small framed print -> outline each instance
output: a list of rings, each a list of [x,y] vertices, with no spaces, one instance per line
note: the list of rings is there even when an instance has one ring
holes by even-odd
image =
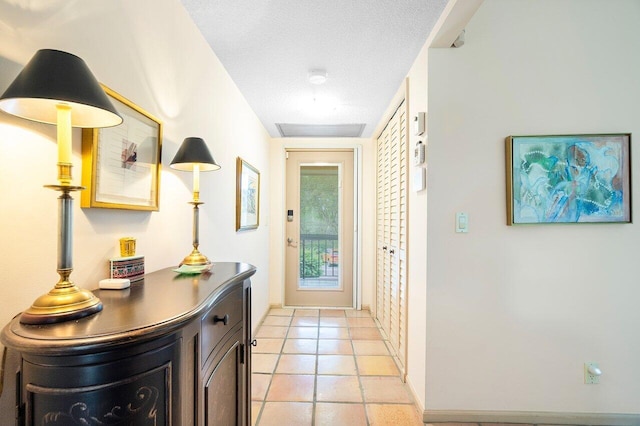
[[[121,125],[109,128],[91,129],[82,129],[82,184],[88,189],[81,192],[81,208],[106,208],[151,211],[159,211],[159,194],[162,138],[162,123],[152,115],[106,86],[102,86],[112,102],[124,120]]]
[[[258,227],[259,223],[260,174],[258,170],[242,159],[238,157],[237,162],[236,203],[236,231],[242,230],[255,229]]]

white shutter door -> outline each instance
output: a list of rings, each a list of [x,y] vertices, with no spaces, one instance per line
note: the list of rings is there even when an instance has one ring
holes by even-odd
[[[388,158],[388,134],[388,128],[383,131],[378,139],[377,148],[377,197],[376,206],[377,216],[376,220],[377,244],[376,277],[376,314],[382,324],[383,313],[385,310],[384,284],[386,273],[385,273],[387,265],[385,259],[386,255],[385,244],[385,231],[386,227],[385,210],[385,196],[388,192],[388,180],[385,174],[385,158]]]
[[[406,109],[403,101],[378,139],[377,152],[378,156],[377,169],[377,243],[376,316],[381,327],[402,366],[406,364],[406,299],[407,269],[406,260],[407,238],[407,212],[408,160],[406,124]]]
[[[398,213],[399,231],[397,256],[398,262],[398,298],[397,302],[398,306],[398,344],[396,348],[398,357],[402,366],[406,367],[406,360],[407,352],[406,343],[408,326],[407,325],[407,215],[408,193],[408,166],[409,162],[408,147],[408,140],[406,115],[406,108],[402,108],[400,118],[400,151],[399,160],[400,164],[399,181],[399,192]]]
[[[384,141],[383,162],[383,175],[384,183],[383,206],[383,252],[384,256],[383,267],[382,294],[382,309],[380,319],[383,331],[388,332],[390,324],[390,282],[391,272],[388,254],[388,246],[390,238],[390,213],[391,211],[390,202],[390,142],[391,132],[389,131]]]
[[[389,327],[386,331],[392,347],[397,350],[399,342],[397,336],[399,314],[398,310],[399,266],[398,262],[399,236],[399,211],[400,177],[400,122],[399,118],[400,110],[398,110],[391,120],[390,141],[390,201],[389,199],[390,211],[389,252],[390,274],[389,290],[390,310]]]

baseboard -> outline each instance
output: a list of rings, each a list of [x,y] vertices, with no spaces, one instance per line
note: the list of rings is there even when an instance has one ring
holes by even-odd
[[[418,398],[415,388],[408,375],[407,376],[406,381],[405,383],[406,387],[409,391],[410,392],[417,409],[419,413],[421,412],[425,412],[424,408],[423,401]]]
[[[270,309],[267,309],[265,313],[262,315],[261,319],[257,322],[256,329],[254,330],[252,330],[252,336],[255,336],[258,331],[266,318],[268,316]]]
[[[467,422],[476,423],[508,423],[515,424],[519,423],[541,425],[601,426],[640,426],[640,414],[582,413],[546,412],[502,411],[477,411],[455,410],[423,410],[423,423],[463,423]]]

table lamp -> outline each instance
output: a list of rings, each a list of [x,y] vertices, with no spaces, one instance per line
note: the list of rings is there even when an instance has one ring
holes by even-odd
[[[57,125],[58,159],[58,185],[45,185],[45,187],[61,192],[58,204],[58,258],[57,269],[60,279],[49,293],[38,298],[20,317],[20,322],[27,324],[41,324],[54,323],[81,318],[99,312],[102,308],[102,303],[92,292],[77,287],[70,279],[72,269],[73,200],[71,193],[85,188],[72,185],[72,127],[98,128],[119,125],[123,120],[83,60],[72,54],[56,50],[44,49],[38,51],[6,90],[0,98],[0,109],[10,114],[34,121]]]
[[[191,253],[184,258],[180,265],[198,266],[210,264],[208,258],[199,251],[199,205],[203,204],[199,199],[199,175],[200,171],[210,171],[219,170],[220,168],[211,155],[207,146],[203,139],[196,137],[189,137],[184,140],[172,161],[170,167],[174,169],[193,172],[193,201],[189,202],[194,206],[193,211],[193,249]]]

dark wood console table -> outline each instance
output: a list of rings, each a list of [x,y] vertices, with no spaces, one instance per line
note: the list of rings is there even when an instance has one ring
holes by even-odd
[[[251,293],[249,278],[257,271],[252,265],[241,263],[215,263],[210,271],[199,275],[178,275],[169,268],[145,275],[143,280],[124,290],[94,290],[105,306],[102,311],[92,316],[58,324],[38,326],[20,324],[17,317],[4,328],[0,338],[5,346],[18,354],[19,364],[15,370],[5,371],[5,382],[15,373],[16,387],[16,419],[11,418],[13,413],[2,413],[0,424],[37,425],[234,425],[245,426],[250,423]]]

